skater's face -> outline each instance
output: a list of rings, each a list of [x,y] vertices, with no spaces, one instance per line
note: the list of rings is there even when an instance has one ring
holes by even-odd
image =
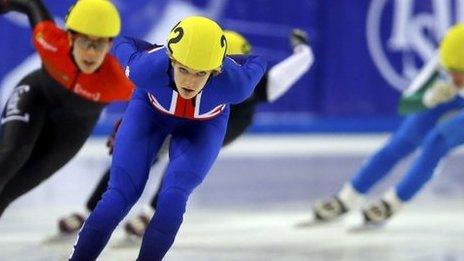
[[[105,38],[88,36],[74,33],[70,33],[70,40],[73,46],[72,50],[72,54],[76,64],[81,71],[85,74],[90,74],[96,71],[102,64],[104,60],[106,55],[111,47],[111,38]]]
[[[449,73],[454,83],[454,84],[458,89],[463,90],[464,88],[464,72],[460,71],[450,71],[447,73]]]
[[[196,96],[204,87],[209,78],[213,71],[200,71],[191,69],[187,67],[176,61],[172,60],[173,73],[174,77],[174,81],[178,92],[182,98],[186,99],[190,99]]]

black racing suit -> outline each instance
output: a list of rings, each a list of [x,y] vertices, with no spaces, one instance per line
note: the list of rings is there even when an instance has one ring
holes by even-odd
[[[0,215],[11,202],[32,189],[48,178],[70,160],[79,150],[87,139],[96,123],[105,104],[90,101],[71,93],[50,77],[44,69],[40,69],[26,76],[15,88],[2,114],[0,132]]]
[[[80,149],[90,134],[98,119],[100,114],[106,103],[89,100],[72,92],[52,77],[48,70],[43,68],[26,75],[15,88],[8,101],[1,117],[0,134],[0,216],[11,202],[32,189],[48,178],[68,162]],[[35,28],[38,24],[50,22],[52,18],[40,0],[0,0],[0,13],[12,10],[27,14],[32,27]],[[69,56],[62,59],[71,59]]]

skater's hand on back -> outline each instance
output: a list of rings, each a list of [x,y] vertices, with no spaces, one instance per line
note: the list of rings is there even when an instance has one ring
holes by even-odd
[[[453,99],[457,93],[457,90],[452,84],[444,82],[437,82],[436,84],[426,91],[423,97],[423,102],[428,108],[432,108],[438,106],[438,105],[449,101]]]
[[[114,144],[116,135],[120,125],[122,121],[122,119],[120,119],[116,121],[114,125],[113,130],[111,134],[108,138],[106,144],[109,150],[109,154],[112,155],[113,153]]]

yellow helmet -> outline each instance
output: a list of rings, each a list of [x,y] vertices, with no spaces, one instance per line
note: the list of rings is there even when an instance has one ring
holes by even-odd
[[[442,41],[440,45],[439,53],[441,62],[444,67],[449,70],[464,71],[464,24],[457,24],[449,29]]]
[[[108,0],[78,0],[76,4],[70,8],[66,20],[66,27],[69,29],[86,35],[98,37],[115,37],[119,34],[121,26],[121,21],[117,8]]]
[[[167,47],[172,58],[184,65],[195,70],[204,70],[204,71],[217,69],[222,65],[226,50],[227,42],[222,29],[216,22],[207,18],[198,16],[192,16],[184,19],[174,26],[167,38]]]
[[[236,32],[232,31],[224,30],[224,34],[227,40],[227,49],[226,54],[229,55],[238,55],[249,54],[251,51],[251,46],[245,38],[240,34]]]

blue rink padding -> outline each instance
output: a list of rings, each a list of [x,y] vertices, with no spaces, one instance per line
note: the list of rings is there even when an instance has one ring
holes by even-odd
[[[313,117],[304,117],[291,119],[275,119],[268,121],[261,120],[258,116],[254,124],[248,131],[252,133],[266,133],[285,134],[292,133],[296,134],[313,133],[369,133],[390,132],[396,129],[399,125],[401,123],[402,117],[396,117],[392,116],[392,117]]]
[[[267,119],[261,119],[261,117],[256,117],[254,124],[249,128],[248,133],[253,134],[306,134],[315,133],[319,134],[348,133],[381,133],[394,131],[400,124],[403,117],[378,117],[374,118],[370,117],[314,117],[295,117],[288,119],[277,119],[280,117],[266,117]],[[113,119],[100,122],[94,130],[92,136],[104,136],[110,134],[113,128],[113,122],[121,116],[119,115],[106,116]]]

